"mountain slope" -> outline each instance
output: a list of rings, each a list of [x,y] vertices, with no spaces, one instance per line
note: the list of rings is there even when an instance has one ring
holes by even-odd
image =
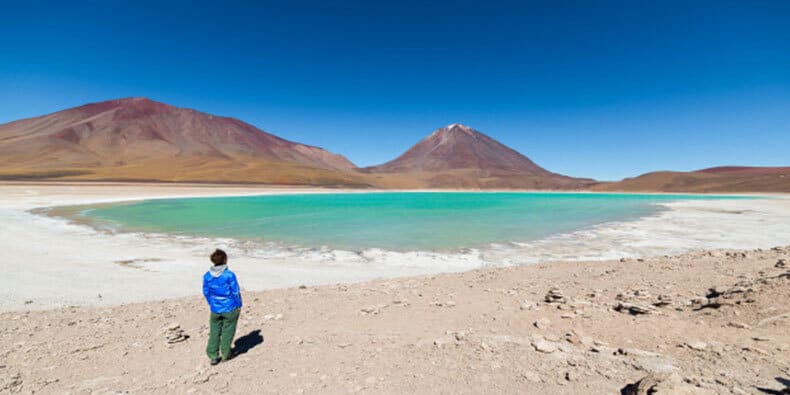
[[[689,172],[675,172],[667,171],[653,172],[615,182],[601,183],[591,189],[602,191],[653,192],[711,192],[715,193],[736,192],[790,192],[790,167],[751,167],[725,166],[705,169]]]
[[[82,179],[111,179],[222,182],[234,181],[249,182],[270,182],[304,184],[354,184],[360,182],[354,171],[355,166],[343,156],[330,153],[320,148],[292,142],[262,131],[237,119],[216,116],[189,109],[180,108],[142,98],[129,98],[89,104],[47,115],[0,125],[0,173],[6,178],[46,177],[53,176]]]
[[[378,180],[400,187],[479,188],[577,189],[582,189],[595,181],[568,177],[550,172],[537,165],[528,158],[488,136],[467,126],[459,124],[452,124],[435,131],[412,147],[396,159],[381,165],[361,169],[361,171],[376,175]]]

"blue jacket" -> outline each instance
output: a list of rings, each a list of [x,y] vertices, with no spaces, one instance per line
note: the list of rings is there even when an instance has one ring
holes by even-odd
[[[204,274],[203,281],[203,293],[210,307],[211,312],[219,314],[229,312],[242,307],[242,300],[240,292],[240,288],[234,273],[227,269],[223,270],[220,274],[216,275],[217,269],[213,268]]]

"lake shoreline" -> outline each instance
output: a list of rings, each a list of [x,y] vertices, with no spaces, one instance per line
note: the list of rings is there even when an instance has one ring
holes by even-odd
[[[647,224],[621,224],[620,228],[570,235],[568,239],[549,240],[542,245],[506,246],[485,251],[475,250],[457,254],[389,253],[381,250],[359,251],[333,251],[320,248],[286,249],[269,248],[228,239],[195,239],[147,234],[110,234],[28,212],[38,207],[93,203],[97,204],[158,198],[209,196],[242,196],[279,193],[338,193],[336,190],[285,187],[271,188],[140,185],[53,185],[46,183],[0,184],[0,215],[10,236],[0,240],[0,248],[24,262],[24,270],[19,271],[13,261],[0,262],[15,287],[0,289],[0,310],[47,309],[71,305],[111,306],[135,301],[158,300],[197,294],[195,285],[182,279],[202,273],[207,267],[206,252],[216,246],[230,249],[236,269],[248,279],[246,288],[260,290],[332,283],[355,283],[381,278],[407,277],[442,272],[459,272],[481,268],[547,262],[632,258],[701,249],[707,244],[705,240],[694,242],[683,234],[669,246],[657,244],[648,250],[642,247],[633,250],[610,250],[612,243],[624,246],[630,235],[639,235],[639,240],[645,240],[644,226],[663,232],[661,238],[672,238],[678,227],[685,228],[706,224],[714,226],[724,220],[729,226],[727,232],[748,236],[743,240],[723,247],[750,247],[780,245],[783,237],[761,239],[754,236],[766,233],[764,226],[753,232],[737,222],[750,217],[706,212],[694,207],[669,210],[675,217],[651,219]],[[763,199],[761,210],[769,208],[761,220],[790,213],[790,200],[784,199]],[[545,256],[524,255],[518,251],[545,250]],[[592,245],[609,254],[589,254]],[[662,223],[678,223],[668,229]],[[76,283],[90,286],[73,287]]]

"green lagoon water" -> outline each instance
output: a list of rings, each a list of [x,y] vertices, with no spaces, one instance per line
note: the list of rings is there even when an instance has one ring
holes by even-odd
[[[92,222],[97,226],[121,231],[152,232],[196,236],[230,238],[308,247],[326,246],[339,249],[353,249],[380,248],[399,251],[444,251],[470,247],[481,247],[495,243],[528,241],[586,228],[607,222],[628,220],[656,213],[663,208],[656,203],[695,199],[732,199],[736,197],[685,195],[659,195],[559,193],[348,193],[205,198],[164,199],[77,209],[77,215]]]

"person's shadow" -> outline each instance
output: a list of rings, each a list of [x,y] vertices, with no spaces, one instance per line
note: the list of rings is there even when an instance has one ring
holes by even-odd
[[[257,329],[252,331],[249,333],[236,339],[234,343],[234,355],[238,356],[247,352],[258,345],[264,343],[264,338],[261,333],[261,329]]]
[[[779,377],[775,377],[775,380],[780,384],[784,386],[784,388],[779,390],[772,389],[768,388],[757,387],[758,391],[768,394],[779,395],[783,395],[790,394],[790,380],[786,378]]]

